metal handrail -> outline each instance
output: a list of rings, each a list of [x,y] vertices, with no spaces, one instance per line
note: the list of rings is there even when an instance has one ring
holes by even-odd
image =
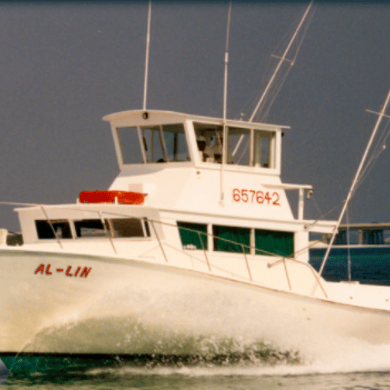
[[[200,263],[207,264],[207,261],[200,259],[196,256],[194,255],[192,251],[184,251],[168,243],[164,243],[165,246],[170,248],[186,256],[196,260],[200,262]],[[247,282],[247,278],[242,276],[223,268],[213,265],[213,269],[215,273],[215,271],[220,271],[228,273],[234,277],[236,278],[243,279]]]
[[[288,259],[284,258],[282,259],[277,261],[273,263],[268,263],[268,268],[270,268],[283,262],[285,266],[286,273],[287,275],[287,268],[285,260],[286,261],[287,260],[298,263],[307,267],[311,270],[317,282],[324,294],[327,299],[328,297],[325,291],[325,290],[322,285],[318,276],[313,267],[312,267],[308,264],[297,260],[295,259]],[[290,290],[292,290],[291,285],[290,286]]]
[[[105,223],[104,219],[100,211],[98,211],[99,216],[103,225],[104,230],[107,237],[108,237],[115,254],[117,254],[117,252],[111,236],[111,235],[106,226]]]
[[[242,243],[241,245],[243,252],[246,264],[248,270],[249,278],[250,281],[254,281],[252,279],[252,277],[248,261],[245,250],[244,251],[244,246]]]
[[[194,233],[198,233],[212,237],[223,241],[231,243],[235,245],[242,245],[249,250],[254,249],[257,253],[259,252],[267,256],[284,258],[277,254],[261,249],[249,245],[243,244],[230,240],[221,237],[217,237],[212,234],[208,233],[199,232],[199,231],[187,228],[180,228]],[[79,206],[75,207],[64,206],[60,205],[55,205],[56,208],[63,208],[67,210],[91,212],[99,213],[99,210],[94,210],[88,207],[83,208]],[[41,204],[32,203],[10,202],[6,202],[0,201],[0,205],[14,205],[18,206],[39,207],[41,208],[45,205]],[[178,228],[177,224],[173,224],[165,222],[148,219],[148,221],[160,223],[160,224],[173,227]],[[118,213],[110,211],[111,212],[104,212],[112,216],[125,217],[129,217],[129,214]],[[143,217],[133,217],[135,216],[131,217],[142,221]],[[290,254],[293,255],[293,253]]]
[[[63,246],[58,236],[56,231],[55,230],[53,225],[46,212],[44,208],[44,205],[41,205],[42,212],[43,212],[46,218],[47,222],[48,222],[53,233],[57,242],[59,245],[62,250],[63,248]]]
[[[202,233],[198,232],[199,239],[201,243],[202,247],[206,260],[208,266],[209,272],[211,272],[211,268],[208,257],[207,256],[206,251],[204,247],[203,241],[200,234]]]
[[[253,279],[245,248],[249,249],[249,253],[251,253],[251,249],[254,249],[253,253],[261,253],[273,257],[277,257],[281,258],[273,263],[268,263],[269,268],[283,262],[290,291],[292,291],[292,287],[287,268],[286,260],[296,262],[307,267],[312,271],[317,283],[321,288],[326,298],[328,297],[317,275],[312,267],[308,264],[297,260],[293,258],[288,258],[251,246],[213,235],[214,234],[200,232],[197,230],[181,227],[179,228],[177,224],[173,224],[165,222],[147,219],[147,221],[151,222],[153,230],[164,258],[166,263],[169,262],[163,247],[163,244],[158,234],[154,224],[155,222],[164,225],[192,232],[198,234],[202,247],[208,268],[209,272],[212,272],[210,262],[207,255],[207,250],[204,246],[201,235],[210,236],[214,239],[220,240],[241,247],[244,257],[246,265],[248,271],[249,281],[253,283]],[[31,204],[11,202],[0,202],[0,204],[30,206],[39,206],[43,211],[47,220],[51,223],[49,218],[42,204]],[[92,209],[88,207],[84,208],[79,207],[75,208],[59,206],[71,210],[84,211],[93,212],[97,212],[101,220],[102,216],[101,211]],[[112,216],[130,217],[129,215],[121,213],[116,213],[111,211],[109,212],[104,212]],[[108,237],[115,253],[117,253],[114,244],[110,238]],[[54,233],[56,238],[61,248],[63,249],[63,247],[55,232]],[[214,267],[216,268],[234,275],[235,274],[219,267]],[[143,217],[131,217],[141,221],[142,223]],[[105,228],[105,233],[109,236],[108,232]],[[181,252],[187,255],[183,250]],[[172,246],[166,243],[164,243],[167,245]]]
[[[156,237],[158,241],[160,247],[166,262],[168,263],[168,260],[165,253],[161,242],[154,225],[154,221],[150,221],[152,222],[152,226]]]

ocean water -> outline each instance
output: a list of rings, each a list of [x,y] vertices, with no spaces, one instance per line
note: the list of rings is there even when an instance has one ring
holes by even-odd
[[[163,360],[150,357],[146,359],[142,357],[134,361],[127,361],[116,357],[95,359],[11,356],[1,358],[9,369],[0,370],[3,380],[2,386],[18,389],[50,389],[54,388],[67,389],[133,389],[162,390],[166,389],[205,390],[229,389],[236,390],[267,389],[305,389],[310,390],[345,389],[390,389],[390,345],[374,345],[354,339],[347,339],[334,335],[313,332],[303,338],[300,334],[295,350],[286,351],[282,345],[275,347],[266,346],[262,349],[256,348],[257,353],[241,356],[215,357],[211,356],[206,360],[199,359],[189,360]]]
[[[279,331],[287,335],[280,345],[271,345],[266,342],[258,343],[250,348],[246,345],[244,354],[203,358],[165,360],[160,357],[140,357],[134,360],[127,360],[115,357],[95,359],[12,356],[2,357],[0,364],[0,386],[18,389],[131,389],[163,390],[167,389],[206,390],[230,389],[237,390],[267,389],[314,390],[342,389],[351,390],[374,389],[390,389],[390,345],[374,345],[358,340],[341,338],[335,335],[325,334],[316,330],[300,332],[300,329],[285,329],[286,324],[282,324]],[[358,280],[362,283],[389,284],[390,266],[387,262],[390,254],[390,250],[386,249],[352,252],[353,262],[352,275],[354,280]],[[332,252],[324,274],[325,278],[332,280],[347,280],[347,253],[339,249]],[[312,251],[311,263],[318,268],[320,259],[323,254],[319,251]]]
[[[386,285],[390,285],[390,247],[379,247],[354,248],[350,248],[349,253],[351,264],[351,276],[353,281],[358,281],[363,284]],[[348,249],[333,247],[330,254],[322,275],[326,280],[335,281],[348,280]],[[325,253],[325,249],[310,249],[310,262],[315,269],[319,269]]]
[[[269,365],[262,363],[250,362],[214,364],[206,364],[198,363],[193,365],[177,364],[173,365],[155,364],[142,365],[126,362],[101,360],[92,362],[68,359],[64,364],[50,360],[51,368],[37,367],[29,372],[14,372],[3,382],[2,386],[18,389],[120,389],[135,389],[162,390],[166,389],[207,390],[229,389],[238,390],[267,389],[313,390],[342,389],[390,389],[390,348],[383,348],[362,346],[358,357],[355,350],[337,353],[337,356],[324,356],[310,363],[292,364],[281,363]]]

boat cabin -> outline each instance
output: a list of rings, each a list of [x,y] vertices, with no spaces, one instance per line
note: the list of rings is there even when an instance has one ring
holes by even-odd
[[[227,253],[260,256],[279,256],[308,261],[308,232],[331,233],[333,222],[308,221],[303,218],[304,197],[313,190],[309,185],[283,184],[280,180],[282,136],[286,126],[227,120],[162,111],[138,111],[114,113],[105,117],[110,123],[120,171],[108,190],[93,191],[84,188],[75,205],[46,205],[17,209],[25,244],[42,245],[56,249],[57,245],[76,251],[84,248],[101,253],[108,252],[127,257],[138,257],[159,245],[165,259],[164,243],[183,252],[203,251],[223,260]],[[291,189],[299,192],[297,209],[293,212],[286,194]]]

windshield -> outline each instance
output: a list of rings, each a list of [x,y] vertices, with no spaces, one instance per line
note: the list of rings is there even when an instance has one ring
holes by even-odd
[[[169,124],[163,125],[136,127],[125,127],[117,128],[117,133],[121,151],[122,161],[125,164],[154,163],[177,162],[186,162],[190,160],[186,138],[183,124]]]
[[[227,142],[223,143],[223,126],[203,123],[194,123],[195,132],[200,161],[210,163],[222,163],[223,149],[225,144],[225,163],[230,164],[244,166],[250,166],[266,168],[275,168],[275,132],[244,128],[234,127],[226,127]]]

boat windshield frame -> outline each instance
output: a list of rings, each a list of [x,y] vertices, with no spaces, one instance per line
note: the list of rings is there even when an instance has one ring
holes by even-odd
[[[224,141],[224,126],[221,124],[214,124],[207,122],[193,121],[192,126],[195,133],[199,163],[204,164],[221,164],[222,162],[230,167],[251,169],[256,168],[272,171],[280,169],[280,149],[278,146],[278,134],[276,130],[267,130],[261,129],[248,125],[239,126],[230,124],[226,126],[226,130],[227,142]]]
[[[110,122],[120,170],[129,166],[147,166],[160,169],[168,165],[175,168],[192,166],[197,168],[220,169],[222,165],[225,170],[244,172],[259,173],[270,175],[281,175],[281,142],[283,131],[290,127],[269,124],[214,118],[187,115],[174,112],[152,110],[147,112],[139,111],[128,111],[109,115],[104,118]],[[208,128],[216,129],[222,134],[225,127],[229,142],[224,144],[235,145],[224,151],[225,156],[223,165],[221,156],[213,161],[204,161],[199,152],[197,129],[204,130]],[[182,139],[182,149],[186,152],[179,158],[171,158],[176,147],[167,145],[166,130],[170,128],[181,130],[176,132]],[[240,148],[244,151],[244,145],[250,141],[250,153],[242,160],[232,161],[228,154],[240,154]],[[132,140],[123,141],[120,134],[122,128],[132,130]],[[130,145],[133,160],[129,160],[125,154],[126,145]],[[154,141],[158,152],[151,155],[150,147]],[[253,146],[259,145],[257,153]],[[135,152],[134,145],[139,145]]]
[[[120,160],[123,165],[142,164],[167,163],[185,163],[191,161],[185,129],[182,122],[168,124],[123,126],[115,128],[119,146]],[[139,147],[137,155],[137,148],[131,147],[138,140]],[[135,158],[140,161],[130,161]]]

